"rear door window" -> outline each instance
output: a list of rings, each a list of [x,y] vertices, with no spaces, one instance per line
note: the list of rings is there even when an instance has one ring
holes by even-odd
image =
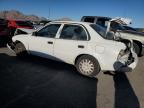
[[[81,26],[77,25],[64,25],[64,26],[61,33],[60,38],[63,39],[77,40],[87,40],[87,35],[85,31]]]

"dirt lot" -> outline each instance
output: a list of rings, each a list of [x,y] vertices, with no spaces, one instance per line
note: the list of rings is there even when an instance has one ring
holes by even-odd
[[[117,74],[101,73],[95,78],[88,78],[78,74],[74,67],[64,63],[61,63],[45,59],[39,57],[31,56],[21,60],[16,58],[14,53],[9,50],[5,47],[1,47],[0,50],[0,108],[41,108],[144,108],[144,57],[139,58],[139,63],[137,67],[133,72]]]

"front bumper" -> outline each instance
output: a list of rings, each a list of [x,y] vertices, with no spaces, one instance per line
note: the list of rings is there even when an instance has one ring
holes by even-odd
[[[7,43],[7,46],[8,48],[13,50],[15,48],[15,44],[16,43],[11,42]]]

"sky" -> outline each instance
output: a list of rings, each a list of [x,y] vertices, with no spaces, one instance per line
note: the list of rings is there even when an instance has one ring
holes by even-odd
[[[53,20],[54,19],[58,19],[64,17],[68,17],[72,19],[73,20],[80,21],[81,17],[84,16],[101,16],[118,17],[131,18],[133,23],[132,24],[131,26],[136,27],[140,27],[144,28],[144,0],[0,0],[0,11],[7,10],[17,10],[23,13],[28,15],[31,14],[37,15],[43,17],[49,18]]]

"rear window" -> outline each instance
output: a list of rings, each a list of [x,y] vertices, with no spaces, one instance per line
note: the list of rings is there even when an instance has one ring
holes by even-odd
[[[106,30],[107,29],[97,24],[92,24],[90,25],[101,37],[105,38]]]
[[[20,26],[25,26],[32,27],[32,24],[30,22],[26,21],[16,21],[17,25]]]

